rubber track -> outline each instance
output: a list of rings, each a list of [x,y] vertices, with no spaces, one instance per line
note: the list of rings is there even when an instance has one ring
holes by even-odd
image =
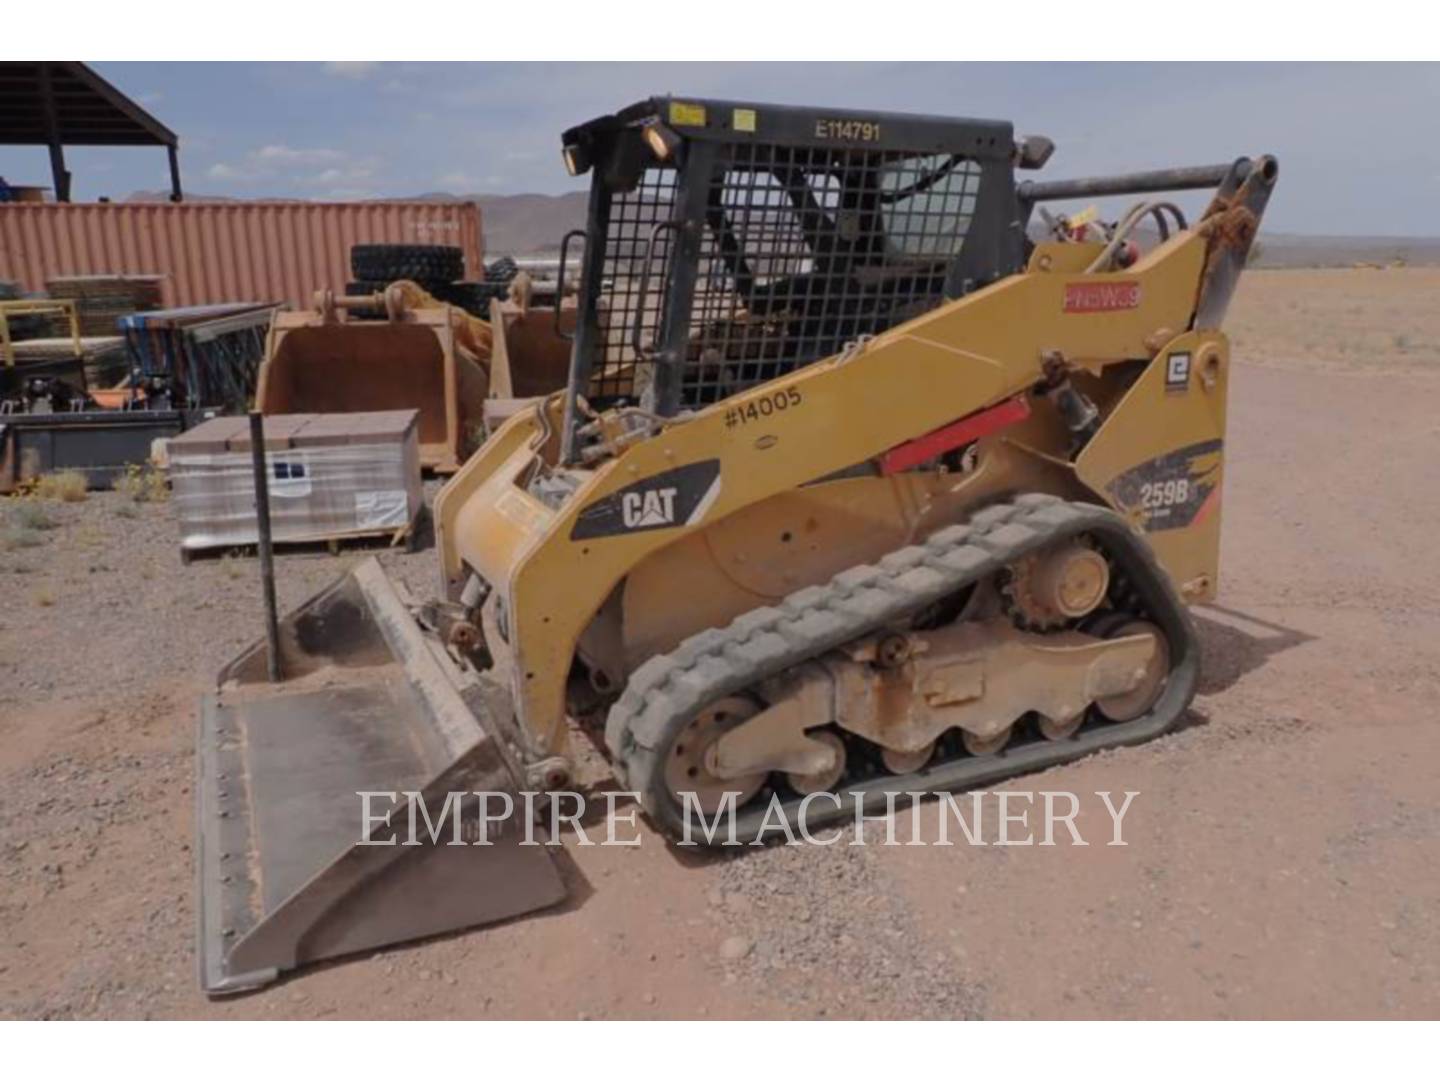
[[[662,763],[673,740],[706,704],[752,687],[764,679],[888,625],[898,624],[1032,551],[1080,533],[1089,534],[1116,563],[1145,606],[1145,613],[1168,635],[1173,668],[1165,692],[1149,714],[1121,725],[1088,725],[1070,740],[1021,744],[993,756],[950,758],[903,777],[886,775],[841,787],[842,808],[836,809],[831,799],[813,800],[806,817],[809,827],[854,816],[856,796],[867,814],[884,807],[889,792],[938,791],[977,786],[1067,761],[1105,748],[1148,740],[1164,732],[1181,716],[1193,696],[1198,668],[1198,648],[1190,618],[1172,584],[1143,539],[1119,516],[1104,508],[1041,494],[1028,494],[978,510],[967,522],[939,530],[923,543],[893,551],[875,564],[850,568],[823,585],[801,589],[775,606],[748,611],[723,629],[707,629],[638,668],[607,717],[606,741],[620,778],[630,790],[640,792],[642,804],[654,823],[677,837],[682,831],[681,807],[665,790]],[[754,809],[737,812],[737,838],[745,843],[763,822],[767,798]],[[793,826],[800,801],[796,795],[784,807]]]

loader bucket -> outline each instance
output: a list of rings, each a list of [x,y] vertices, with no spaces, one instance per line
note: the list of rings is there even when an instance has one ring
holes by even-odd
[[[264,414],[360,412],[413,408],[419,411],[418,434],[422,467],[444,472],[456,470],[469,454],[469,443],[482,424],[481,412],[488,389],[487,372],[477,360],[457,348],[442,313],[405,322],[320,322],[290,327],[285,322],[310,315],[288,316],[277,325],[270,350],[260,371],[256,405]]]
[[[508,707],[505,690],[455,665],[434,637],[416,623],[400,594],[372,558],[288,615],[279,627],[285,682],[267,682],[265,645],[255,645],[222,671],[217,692],[204,697],[197,750],[197,856],[200,979],[206,993],[223,994],[255,988],[302,964],[508,918],[560,902],[567,891],[545,847],[525,844],[519,771],[503,746],[488,710]],[[443,808],[450,792],[505,792],[515,801],[516,815],[478,830],[466,815],[459,845]],[[367,831],[360,792],[415,792],[438,831],[437,843],[421,818],[413,845],[405,802],[373,801]],[[375,820],[393,807],[392,826]]]
[[[503,332],[494,336],[492,360],[492,395],[504,398],[528,399],[541,397],[566,386],[571,355],[571,343],[575,329],[577,308],[573,301],[566,301],[557,314],[554,308],[533,308],[522,313],[512,305],[506,306],[497,302],[492,305],[491,326],[503,326]]]

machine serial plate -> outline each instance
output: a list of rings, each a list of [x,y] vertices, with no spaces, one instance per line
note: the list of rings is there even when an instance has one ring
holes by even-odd
[[[820,119],[815,122],[815,136],[821,139],[843,141],[878,142],[881,138],[881,126],[879,122],[842,119]]]

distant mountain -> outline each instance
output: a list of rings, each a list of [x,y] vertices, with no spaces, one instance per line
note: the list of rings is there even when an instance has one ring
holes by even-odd
[[[588,196],[586,192],[576,192],[558,196],[529,194],[511,195],[468,195],[480,208],[486,253],[528,254],[542,252],[557,252],[563,237],[570,229],[584,228]],[[571,244],[572,253],[577,251],[576,244]]]
[[[584,191],[555,196],[536,194],[497,195],[438,192],[378,201],[472,201],[480,208],[486,259],[503,254],[530,254],[556,252],[566,231],[584,227],[587,195]],[[1440,266],[1440,237],[1315,236],[1265,232],[1259,237],[1259,251],[1253,265],[1263,268],[1343,267],[1361,264]],[[124,198],[126,202],[167,202],[168,191],[138,191]],[[188,202],[234,203],[242,200],[227,196],[195,194],[185,196]],[[265,198],[255,202],[290,201]],[[1148,245],[1150,238],[1142,235],[1142,243]]]

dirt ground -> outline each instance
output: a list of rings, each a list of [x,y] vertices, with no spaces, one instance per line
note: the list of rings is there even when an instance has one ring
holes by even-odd
[[[196,989],[191,857],[193,737],[197,694],[261,623],[254,560],[209,559],[182,568],[169,506],[102,494],[76,504],[46,504],[53,528],[7,526],[0,565],[0,1017],[1434,1017],[1440,1014],[1440,615],[1440,505],[1432,473],[1440,436],[1440,271],[1260,271],[1246,277],[1232,319],[1239,357],[1232,384],[1221,606],[1198,610],[1206,673],[1188,721],[1170,737],[1010,782],[1010,792],[1073,791],[1082,796],[1078,827],[1091,845],[907,847],[777,847],[709,860],[678,855],[645,829],[639,848],[568,847],[575,863],[574,897],[558,910],[500,926],[329,964],[247,997],[209,1003]],[[354,557],[299,553],[279,559],[281,606],[297,603]],[[381,552],[381,562],[418,592],[432,586],[434,552]],[[1094,792],[1139,791],[1125,819],[1125,847],[1107,846],[1111,823]],[[933,836],[936,805],[917,812]]]

